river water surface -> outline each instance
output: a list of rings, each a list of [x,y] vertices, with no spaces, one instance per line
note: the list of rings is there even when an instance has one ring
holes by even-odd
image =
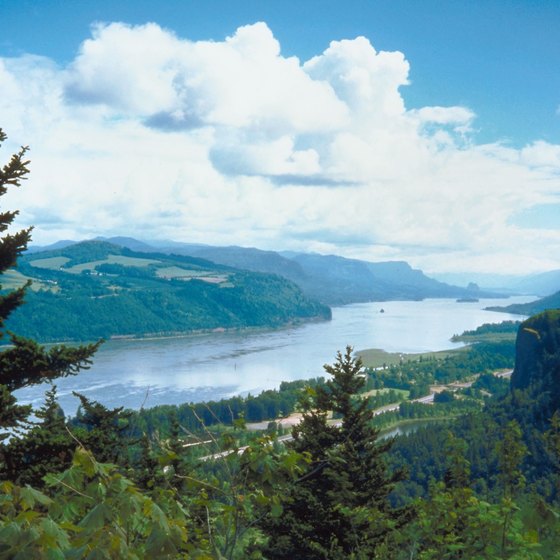
[[[377,348],[392,352],[410,353],[441,350],[458,347],[449,340],[454,334],[473,329],[482,324],[523,319],[517,315],[485,311],[483,307],[530,301],[531,297],[517,297],[506,300],[485,299],[478,302],[461,303],[448,299],[362,303],[334,308],[332,321],[313,323],[273,331],[216,333],[155,340],[118,340],[106,342],[97,353],[92,368],[75,376],[56,380],[60,404],[67,413],[74,414],[78,401],[71,393],[77,391],[110,407],[138,408],[224,398],[236,394],[258,393],[264,389],[278,387],[281,381],[304,379],[323,375],[323,364],[332,362],[337,351],[350,344],[355,350]],[[48,384],[19,390],[16,394],[20,401],[40,405]]]

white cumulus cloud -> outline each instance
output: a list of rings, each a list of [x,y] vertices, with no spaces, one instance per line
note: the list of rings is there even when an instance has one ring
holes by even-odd
[[[137,26],[115,23],[94,26],[69,66],[59,67],[46,58],[27,56],[0,60],[0,124],[11,137],[3,153],[21,144],[31,144],[32,175],[25,187],[9,194],[10,207],[21,208],[20,223],[34,223],[37,242],[113,234],[224,244],[235,243],[273,249],[313,250],[369,259],[403,259],[432,271],[493,271],[521,273],[550,268],[560,251],[559,231],[521,228],[511,218],[527,208],[557,200],[560,189],[560,147],[538,140],[519,150],[499,144],[477,145],[470,134],[476,108],[430,106],[408,110],[400,91],[409,85],[409,64],[403,53],[379,51],[364,37],[332,42],[326,50],[306,61],[282,55],[281,46],[265,22],[241,27],[221,41],[191,41],[153,23]]]

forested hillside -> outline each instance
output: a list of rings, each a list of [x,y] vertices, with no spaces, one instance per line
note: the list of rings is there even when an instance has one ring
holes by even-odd
[[[515,348],[515,366],[509,391],[502,397],[488,401],[483,411],[466,414],[452,424],[432,426],[399,438],[390,453],[390,461],[394,468],[409,468],[409,479],[400,483],[393,496],[395,503],[408,503],[414,496],[423,496],[420,515],[436,515],[430,524],[433,536],[425,535],[436,550],[449,551],[456,545],[483,558],[556,558],[560,547],[560,527],[557,520],[560,506],[560,393],[558,389],[558,377],[560,373],[560,314],[556,310],[532,317],[520,325]],[[480,542],[491,542],[491,537],[478,531],[493,518],[497,522],[496,531],[501,526],[501,554],[485,552]],[[525,541],[523,555],[515,556],[514,532],[517,545]],[[450,508],[445,518],[442,508]],[[432,482],[439,481],[439,487]]]
[[[516,361],[511,380],[511,390],[524,390],[528,389],[534,394],[548,397],[549,417],[560,407],[560,309],[546,311],[523,322],[519,328],[516,344]]]
[[[487,310],[524,315],[534,315],[546,310],[560,308],[560,290],[551,295],[525,304],[514,304],[506,306],[498,306],[488,307]]]
[[[239,270],[191,257],[136,252],[101,241],[91,241],[72,245],[61,249],[29,254],[20,259],[16,273],[11,275],[12,283],[32,278],[34,290],[28,292],[26,298],[28,304],[14,312],[8,323],[10,329],[43,341],[84,340],[122,336],[168,335],[203,330],[257,327],[276,327],[300,321],[330,318],[330,309],[306,297],[296,285],[279,276]]]

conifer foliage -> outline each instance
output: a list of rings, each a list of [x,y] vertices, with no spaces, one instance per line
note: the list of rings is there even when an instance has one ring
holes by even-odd
[[[352,347],[347,347],[344,354],[338,352],[335,364],[323,366],[331,378],[323,385],[309,391],[303,403],[304,413],[302,422],[293,429],[293,449],[309,456],[309,464],[307,470],[296,483],[287,488],[283,501],[283,515],[268,522],[266,530],[270,537],[267,557],[273,559],[290,558],[323,559],[372,558],[381,557],[383,545],[390,533],[406,523],[409,511],[392,509],[387,497],[402,474],[387,475],[383,455],[390,447],[393,441],[378,442],[378,430],[371,425],[372,413],[363,394],[365,381],[360,360],[352,357]]]
[[[22,387],[76,373],[90,364],[90,359],[100,343],[91,344],[73,348],[62,345],[57,345],[47,350],[32,340],[20,337],[12,333],[6,333],[4,327],[5,321],[12,312],[23,303],[26,290],[29,288],[29,283],[24,286],[8,291],[0,289],[0,337],[2,343],[11,343],[10,347],[0,352],[0,440],[5,440],[9,431],[17,434],[18,429],[28,426],[27,420],[32,407],[18,404],[12,392]],[[19,211],[0,211],[0,279],[5,272],[15,266],[18,256],[26,249],[31,237],[31,228],[13,232],[8,231]],[[0,170],[0,196],[6,195],[9,188],[19,187],[29,172],[29,161],[26,157],[28,147],[22,147]],[[0,471],[6,471],[6,447],[3,443],[0,447]],[[7,139],[5,134],[0,128],[0,145]],[[10,340],[5,340],[8,334]]]

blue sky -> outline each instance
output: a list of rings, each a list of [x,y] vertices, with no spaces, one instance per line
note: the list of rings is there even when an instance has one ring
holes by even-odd
[[[477,139],[484,141],[502,140],[519,146],[537,138],[560,143],[560,5],[557,0],[450,0],[383,0],[322,0],[244,1],[206,0],[202,1],[106,0],[55,1],[51,0],[0,0],[0,13],[4,22],[0,47],[0,54],[7,56],[29,53],[44,55],[62,63],[71,61],[94,21],[142,24],[152,20],[188,39],[223,39],[240,26],[264,20],[279,40],[285,55],[294,55],[304,60],[324,50],[332,40],[353,38],[359,35],[368,36],[378,50],[401,50],[411,63],[411,87],[404,88],[402,92],[410,108],[428,105],[463,105],[475,108],[477,115]]]
[[[21,220],[36,224],[35,240],[47,243],[61,237],[83,238],[95,234],[125,234],[213,243],[235,243],[271,249],[313,250],[376,260],[404,259],[431,272],[504,272],[518,274],[558,268],[560,182],[560,4],[556,1],[398,1],[215,1],[56,1],[0,0],[0,90],[0,122],[14,146],[23,142],[33,147],[34,176],[13,200],[22,207]],[[161,180],[158,202],[151,200],[153,184]],[[64,161],[68,177],[55,175]]]

